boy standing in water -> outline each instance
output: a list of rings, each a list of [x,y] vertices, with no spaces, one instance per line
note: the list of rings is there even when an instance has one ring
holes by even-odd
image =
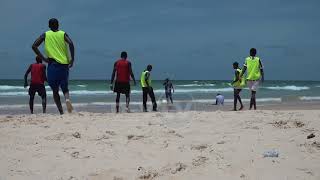
[[[121,59],[117,60],[114,64],[114,66],[110,84],[111,89],[113,89],[113,91],[117,93],[116,100],[116,112],[119,113],[120,94],[125,94],[126,98],[126,112],[130,112],[129,108],[130,98],[130,75],[134,81],[134,85],[136,85],[136,81],[132,70],[131,62],[127,60],[127,52],[123,51],[122,53],[121,51]],[[114,89],[113,86],[113,82],[115,78],[116,75],[116,79]]]
[[[246,79],[248,84],[249,89],[251,92],[250,106],[250,110],[251,110],[253,106],[255,111],[256,109],[256,92],[258,88],[260,80],[262,82],[264,82],[264,75],[263,66],[260,58],[258,57],[256,57],[257,50],[255,48],[251,48],[250,51],[250,56],[246,58],[243,70],[240,76],[242,76],[246,71],[247,69],[247,75]]]
[[[168,101],[170,98],[171,104],[173,104],[172,93],[174,93],[174,88],[170,80],[168,79],[170,78],[166,78],[165,83],[164,81],[163,85],[165,88],[165,93],[167,102],[170,102]]]
[[[27,78],[29,73],[31,72],[31,83],[29,89],[29,95],[30,97],[29,102],[29,106],[31,114],[33,114],[34,100],[35,93],[39,93],[38,94],[42,99],[42,103],[43,113],[46,113],[46,90],[44,84],[45,81],[47,80],[46,75],[46,67],[43,63],[42,65],[42,60],[38,55],[36,58],[36,63],[30,65],[25,74],[24,79],[25,83],[24,84],[25,89],[28,85]]]
[[[239,66],[238,62],[234,62],[233,65],[233,69],[235,70],[234,79],[232,83],[232,85],[234,88],[234,106],[233,110],[236,111],[237,111],[236,106],[237,108],[237,101],[239,100],[240,105],[241,105],[239,110],[242,110],[244,106],[243,105],[241,100],[240,93],[242,89],[242,88],[245,84],[245,80],[244,78],[240,76],[242,71],[239,67]]]
[[[147,112],[147,96],[149,95],[151,99],[153,106],[153,111],[157,111],[157,104],[156,102],[154,93],[151,82],[151,77],[152,65],[148,65],[146,69],[142,72],[140,80],[141,81],[141,85],[143,93],[143,112]]]

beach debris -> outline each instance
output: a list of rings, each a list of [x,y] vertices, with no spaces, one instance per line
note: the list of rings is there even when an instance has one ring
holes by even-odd
[[[140,167],[142,166],[138,167],[138,170],[140,175],[137,177],[140,179],[147,180],[151,180],[161,175],[155,170],[146,170],[142,167]]]
[[[209,157],[199,156],[195,159],[193,159],[192,164],[194,166],[201,166],[202,164],[207,163],[205,162],[209,160],[209,158],[207,158]]]
[[[70,180],[77,180],[77,178],[73,176],[71,176],[67,179]]]
[[[279,152],[275,150],[267,150],[269,151],[265,151],[263,154],[263,157],[279,157]]]
[[[312,133],[306,137],[308,138],[306,139],[310,139],[315,137],[316,136]]]
[[[294,126],[298,128],[300,128],[306,125],[302,122],[298,121],[294,121]]]
[[[281,121],[276,121],[273,123],[272,123],[274,127],[285,129],[290,128],[290,126],[289,126],[287,121],[285,121],[279,120]]]
[[[111,131],[107,130],[105,133],[113,136],[117,134],[113,131]]]
[[[193,145],[191,146],[191,150],[197,150],[202,151],[206,149],[207,147],[208,149],[208,145],[206,144],[201,144],[199,145]]]
[[[146,136],[140,135],[137,136],[133,135],[129,135],[127,136],[128,140],[138,140],[143,138]]]
[[[245,178],[245,176],[246,175],[242,174],[241,173],[240,178]]]
[[[225,144],[225,141],[220,141],[218,142],[216,143],[218,144]]]
[[[74,152],[72,152],[71,155],[73,158],[78,158],[80,153],[76,151]]]
[[[10,115],[9,115],[5,117],[8,119],[10,119],[14,117]]]
[[[76,132],[72,134],[73,136],[73,137],[77,138],[81,138],[81,134],[78,132]]]
[[[186,169],[187,166],[184,164],[179,162],[175,164],[173,168],[171,168],[171,173],[174,174],[175,174]]]
[[[319,143],[315,141],[315,142],[312,143],[312,146],[320,149],[320,143]]]

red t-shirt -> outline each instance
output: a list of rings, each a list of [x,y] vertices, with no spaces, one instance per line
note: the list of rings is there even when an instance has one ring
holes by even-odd
[[[119,82],[125,83],[129,83],[130,79],[130,71],[129,66],[130,62],[128,60],[124,59],[120,59],[117,61],[116,62],[115,66],[117,74],[116,75],[116,81]]]
[[[43,78],[45,77],[44,72],[44,65],[42,64],[38,64],[36,63],[31,65],[31,84],[44,84],[45,79]]]

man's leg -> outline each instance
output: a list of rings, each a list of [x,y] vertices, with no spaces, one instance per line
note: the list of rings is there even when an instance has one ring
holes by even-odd
[[[240,95],[241,89],[238,89],[238,96],[237,97],[241,106],[239,110],[242,110],[243,109],[243,105]]]
[[[147,102],[148,88],[144,87],[142,88],[143,94],[143,111],[146,112],[147,112],[147,105],[146,104]]]
[[[254,110],[258,109],[256,107],[256,91],[252,91],[253,104]]]
[[[157,111],[157,105],[155,97],[154,92],[152,87],[150,87],[149,91],[149,95],[151,99],[153,106],[153,111]]]
[[[63,113],[63,111],[60,99],[59,90],[58,88],[54,88],[56,89],[52,89],[53,93],[53,95],[54,101],[58,109],[60,114],[62,115]]]
[[[30,97],[29,102],[30,113],[33,114],[34,110],[33,112],[34,102],[34,95],[35,97],[34,93],[33,96],[31,93]]]
[[[237,89],[234,89],[234,106],[233,111],[237,111],[236,106],[237,108],[237,105],[238,93]]]
[[[129,110],[130,98],[130,93],[127,93],[125,94],[126,98],[126,108],[127,112],[131,111]]]
[[[172,93],[169,93],[169,97],[171,102],[172,105],[173,103]]]
[[[64,95],[66,103],[66,105],[68,113],[72,113],[73,109],[72,103],[71,103],[69,91],[68,87],[69,73],[68,69],[64,67],[59,67],[62,69],[60,69],[62,74],[60,76],[60,80],[59,84]]]
[[[42,105],[43,113],[46,113],[46,104],[47,100],[46,95],[42,96],[41,95],[42,101]]]
[[[30,113],[33,114],[34,110],[33,112],[34,106],[34,102],[35,90],[33,85],[30,85],[29,90],[29,94],[30,98],[29,99],[29,103]]]
[[[120,94],[121,93],[117,92],[116,99],[116,113],[119,113],[119,106],[120,98]]]

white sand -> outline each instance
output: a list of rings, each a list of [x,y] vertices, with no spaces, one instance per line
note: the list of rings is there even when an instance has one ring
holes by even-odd
[[[25,180],[55,179],[64,180],[87,179],[92,180],[163,179],[184,180],[188,179],[201,180],[217,179],[222,180],[244,179],[259,180],[320,180],[320,111],[300,111],[267,111],[219,112],[152,113],[110,114],[78,113],[70,115],[32,115],[0,116],[0,180],[18,179]],[[278,158],[263,158],[264,151],[273,149],[278,150],[280,154]],[[317,136],[311,139],[305,139],[311,132]]]

